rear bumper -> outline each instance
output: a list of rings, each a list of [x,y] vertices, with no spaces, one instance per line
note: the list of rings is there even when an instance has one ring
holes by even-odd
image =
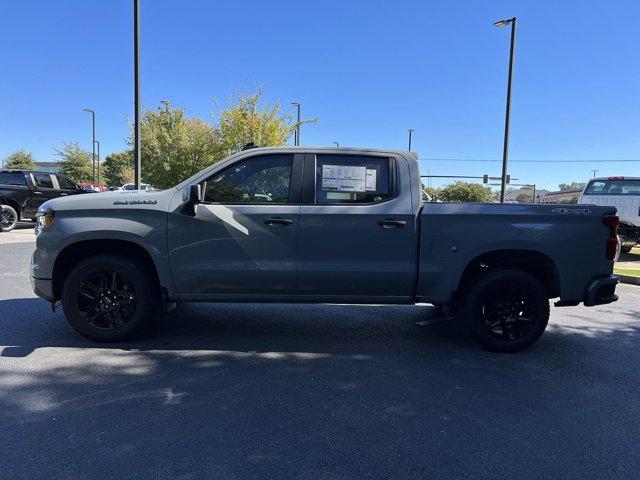
[[[583,301],[585,306],[592,306],[606,304],[614,302],[618,300],[618,297],[615,293],[616,286],[619,282],[619,278],[615,275],[610,275],[592,280],[586,288]]]

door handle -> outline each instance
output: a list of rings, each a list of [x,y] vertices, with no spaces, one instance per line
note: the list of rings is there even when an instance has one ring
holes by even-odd
[[[61,193],[60,196],[67,196],[67,193]]]
[[[381,220],[377,222],[379,226],[385,229],[388,229],[402,227],[406,225],[406,221],[401,220],[385,219],[386,220]]]
[[[293,223],[293,220],[288,218],[282,218],[275,217],[271,218],[267,218],[263,219],[263,223],[267,225],[278,224],[285,225],[289,225]]]
[[[43,193],[39,191],[35,191],[34,190],[33,195],[39,196],[43,195]]]

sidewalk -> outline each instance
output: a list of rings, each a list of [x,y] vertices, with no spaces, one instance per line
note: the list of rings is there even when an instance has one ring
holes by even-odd
[[[31,242],[35,242],[35,237],[34,230],[35,224],[30,222],[20,222],[13,231],[9,232],[0,232],[0,244],[15,243]]]

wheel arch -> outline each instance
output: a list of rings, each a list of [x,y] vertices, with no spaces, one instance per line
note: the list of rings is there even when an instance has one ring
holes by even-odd
[[[560,275],[556,264],[551,257],[537,250],[525,249],[499,249],[485,252],[474,257],[466,266],[458,282],[457,293],[464,291],[466,285],[478,276],[499,268],[515,268],[531,274],[541,282],[550,298],[560,297]]]
[[[157,266],[151,255],[145,247],[130,240],[112,239],[97,239],[93,240],[83,240],[72,243],[63,248],[56,257],[52,272],[52,287],[55,300],[60,299],[62,288],[66,274],[77,264],[86,259],[99,254],[109,254],[128,258],[140,264],[149,274],[156,289],[162,293],[162,286]]]

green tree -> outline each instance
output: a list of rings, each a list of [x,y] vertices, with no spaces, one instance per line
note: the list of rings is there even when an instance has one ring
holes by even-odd
[[[222,146],[223,152],[225,156],[242,149],[247,143],[252,142],[260,146],[275,146],[284,145],[295,130],[298,124],[292,120],[292,114],[280,114],[280,104],[271,105],[261,102],[263,91],[262,87],[256,93],[240,95],[231,107],[218,112],[215,127],[218,133]],[[301,121],[300,124],[316,122],[315,118],[310,120]]]
[[[479,184],[458,181],[441,189],[439,199],[450,202],[491,202],[493,199],[493,195],[490,189]]]
[[[60,167],[62,172],[76,182],[90,182],[92,179],[92,154],[80,148],[79,143],[64,143],[63,149],[56,150],[56,154],[60,159]]]
[[[167,102],[161,108],[154,110],[148,110],[144,113],[141,124],[141,146],[142,154],[141,158],[142,168],[141,175],[144,182],[149,183],[158,188],[167,188],[180,182],[223,157],[221,147],[214,128],[200,118],[188,118],[182,109],[174,108]]]
[[[134,178],[134,166],[133,151],[129,150],[121,152],[114,153],[107,155],[102,165],[104,180],[107,186],[121,186],[126,183],[133,182]]]
[[[573,182],[569,183],[563,183],[559,184],[559,187],[560,191],[575,190],[581,190],[585,187],[586,183],[582,182]]]
[[[523,192],[519,194],[518,194],[515,200],[519,203],[533,203],[533,192]]]
[[[15,151],[6,157],[4,164],[4,168],[8,169],[23,170],[34,170],[36,166],[35,162],[31,153],[21,149]]]
[[[243,148],[247,143],[252,142],[260,146],[277,146],[285,144],[297,125],[289,114],[280,114],[280,104],[272,105],[261,102],[263,90],[259,89],[256,93],[242,95],[235,99],[230,107],[222,109],[213,114],[213,122],[207,122],[199,118],[187,117],[182,109],[172,107],[167,101],[159,108],[144,112],[141,124],[142,172],[142,180],[158,188],[167,188],[173,186],[208,166]],[[314,118],[300,123],[315,122]],[[133,145],[133,137],[128,142]]]
[[[440,189],[436,187],[428,187],[423,184],[422,187],[423,191],[427,193],[433,202],[434,201],[439,200],[441,197],[440,193],[441,193]]]

